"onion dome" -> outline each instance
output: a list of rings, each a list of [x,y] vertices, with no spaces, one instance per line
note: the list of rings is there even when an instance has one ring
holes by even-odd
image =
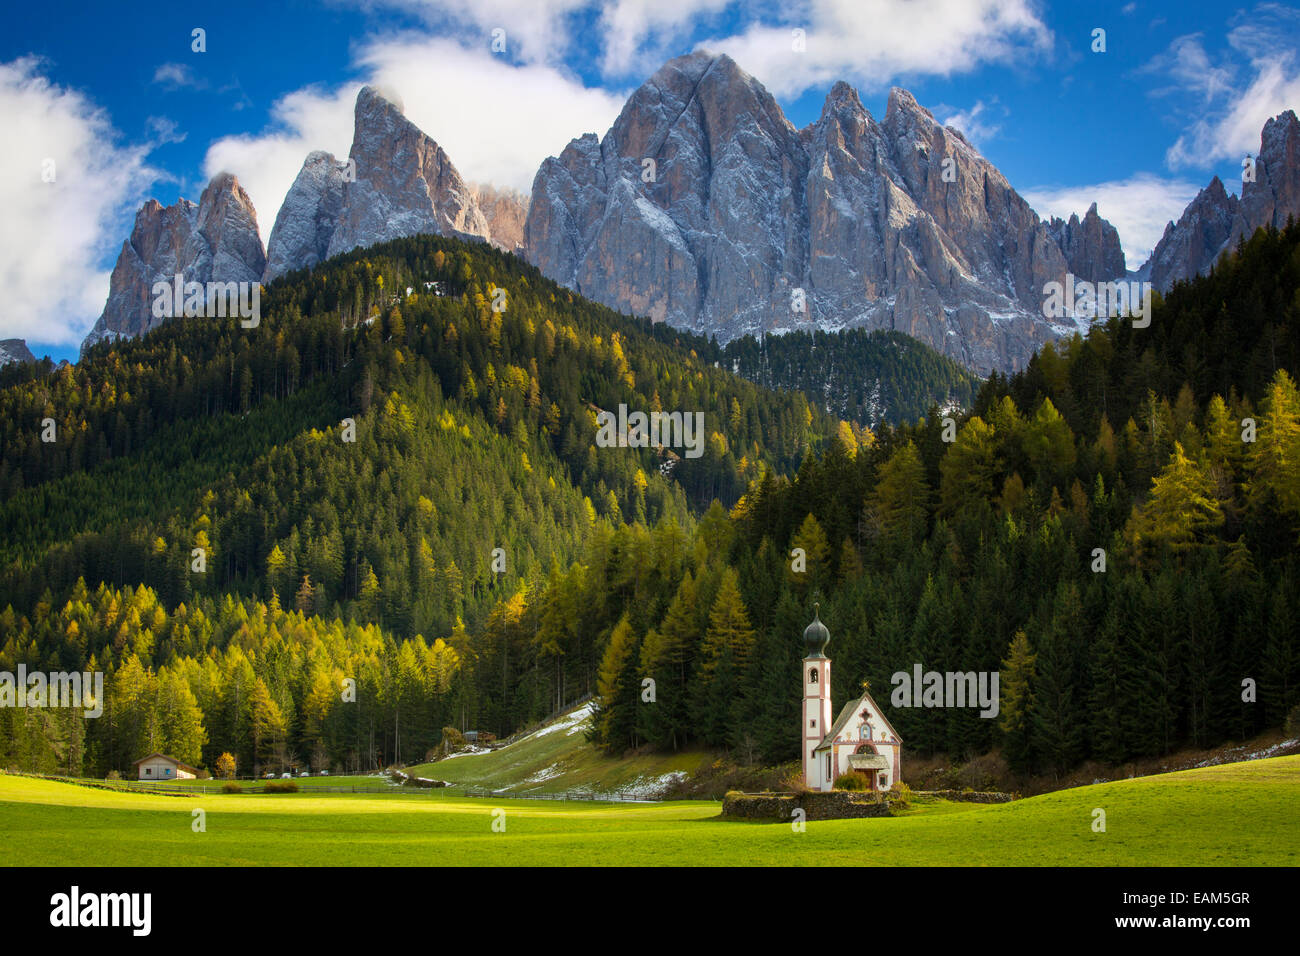
[[[819,619],[819,604],[814,604],[815,613],[813,622],[805,629],[804,640],[807,651],[806,658],[821,658],[825,657],[824,651],[830,637],[828,629]]]

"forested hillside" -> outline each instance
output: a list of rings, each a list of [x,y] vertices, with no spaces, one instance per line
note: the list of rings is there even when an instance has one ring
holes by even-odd
[[[849,329],[836,332],[814,331],[764,337],[761,341],[749,336],[729,341],[723,353],[724,366],[767,388],[798,389],[835,416],[873,428],[884,422],[894,425],[913,422],[927,415],[933,407],[970,409],[981,381],[970,371],[916,339],[895,331]]]
[[[870,432],[833,421],[793,392],[769,393],[712,367],[702,343],[576,301],[506,256],[427,239],[368,251],[273,287],[258,351],[241,348],[240,332],[178,322],[137,343],[101,347],[82,368],[27,378],[5,390],[3,538],[9,610],[0,664],[72,668],[91,659],[110,673],[107,715],[75,732],[31,711],[1,711],[28,761],[73,762],[73,737],[95,771],[159,742],[170,707],[202,715],[201,759],[238,748],[242,760],[270,764],[289,753],[363,767],[436,744],[439,721],[502,734],[595,690],[597,739],[615,753],[637,746],[723,746],[744,762],[797,757],[800,637],[816,600],[828,626],[837,706],[868,682],[912,752],[969,756],[999,747],[1016,771],[1060,772],[1090,757],[1112,762],[1250,735],[1283,722],[1300,701],[1300,392],[1300,229],[1258,234],[1216,270],[1156,301],[1148,329],[1118,319],[1037,356],[1021,375],[986,381],[968,412]],[[653,449],[595,448],[592,406],[654,406],[704,410],[717,433],[706,456],[660,473]],[[890,675],[916,666],[938,671],[1000,671],[1001,714],[984,720],[974,708],[892,709]],[[46,459],[36,437],[42,416],[75,433],[85,419],[112,424],[105,457],[96,433]],[[365,710],[326,691],[358,672],[371,675]],[[442,275],[455,296],[381,297]],[[489,283],[519,290],[504,313],[491,312]],[[212,549],[206,576],[186,570],[196,541]],[[297,375],[272,345],[279,335],[298,351]],[[357,443],[339,440],[340,417],[356,417]],[[508,573],[490,571],[495,546],[506,552]]]
[[[140,340],[100,344],[76,366],[9,371],[0,398],[0,571],[6,614],[0,668],[72,669],[93,659],[112,678],[133,654],[148,671],[227,652],[231,633],[195,627],[190,617],[219,618],[232,599],[255,615],[290,610],[331,623],[376,624],[388,640],[480,635],[553,566],[567,567],[598,526],[664,522],[687,528],[714,497],[732,503],[762,467],[788,471],[838,427],[797,393],[770,393],[712,365],[709,344],[578,300],[516,259],[487,247],[418,237],[343,256],[310,274],[291,275],[267,288],[258,327],[207,319],[172,320]],[[592,681],[591,645],[562,662],[529,699],[517,685],[538,667],[534,657],[480,638],[460,679],[472,688],[460,722],[478,720],[477,707],[502,729],[539,715]],[[703,454],[596,446],[596,410],[630,408],[704,414]],[[302,695],[263,670],[263,639],[237,630],[254,668],[286,715],[286,736],[300,755],[309,752]],[[402,748],[401,723],[385,712],[385,738],[347,759],[391,758]],[[94,614],[79,605],[103,582],[115,590]],[[208,723],[211,746],[247,749],[242,738],[217,737]],[[407,741],[417,749],[437,742],[437,724]],[[100,747],[97,768],[131,749]],[[148,613],[132,610],[146,588]]]
[[[980,718],[975,709],[890,709],[890,717],[912,751],[971,756],[997,746],[1017,771],[1060,772],[1090,757],[1112,762],[1241,737],[1281,724],[1300,702],[1300,401],[1293,374],[1300,365],[1300,227],[1258,234],[1211,276],[1174,288],[1145,330],[1118,319],[1037,356],[1023,374],[986,383],[969,415],[881,431],[872,445],[835,442],[825,454],[805,461],[794,480],[769,475],[754,484],[727,521],[701,526],[681,580],[658,594],[663,616],[643,613],[650,600],[633,603],[615,627],[601,666],[603,740],[616,749],[643,741],[670,746],[688,736],[773,761],[797,756],[799,634],[815,597],[830,628],[835,701],[850,700],[865,680],[884,704],[896,671],[1000,671],[1001,711],[997,720]],[[655,678],[659,702],[641,703],[637,681]],[[807,554],[807,571],[793,572],[795,548]]]

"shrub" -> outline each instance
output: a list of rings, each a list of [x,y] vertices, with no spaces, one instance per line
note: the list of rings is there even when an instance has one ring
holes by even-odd
[[[226,781],[222,787],[222,792],[229,794],[236,794],[244,792],[242,787],[237,781]]]
[[[230,779],[234,777],[237,767],[236,759],[228,752],[223,752],[218,758],[216,762],[216,770],[217,776],[226,779]]]
[[[266,793],[296,793],[299,789],[298,784],[292,780],[275,780],[268,781],[264,788]]]
[[[117,781],[122,779],[120,773],[115,770],[110,770],[106,776],[106,781]]]
[[[804,778],[803,770],[801,764],[790,764],[783,771],[778,768],[776,788],[769,788],[798,794],[810,792]]]
[[[914,794],[910,787],[905,783],[901,781],[896,781],[891,788],[889,792],[891,798],[905,804],[912,802]]]
[[[851,772],[840,775],[834,782],[834,789],[848,791],[865,791],[869,789],[868,782],[866,778],[861,774],[854,772]]]
[[[463,734],[454,727],[443,727],[442,732],[442,739],[438,748],[441,757],[458,751],[464,748],[466,744]]]

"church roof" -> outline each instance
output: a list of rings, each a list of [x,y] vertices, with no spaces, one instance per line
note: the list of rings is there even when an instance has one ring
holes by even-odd
[[[883,709],[879,707],[869,693],[864,691],[861,697],[844,705],[838,717],[830,730],[813,752],[829,747],[863,702],[869,702],[874,710],[879,713],[889,731],[901,745],[902,739],[884,713]]]

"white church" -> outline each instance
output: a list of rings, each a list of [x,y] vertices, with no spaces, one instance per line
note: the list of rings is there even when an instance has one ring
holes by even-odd
[[[819,607],[815,604],[815,619],[803,633],[807,654],[802,663],[804,691],[802,746],[804,783],[810,790],[831,791],[838,776],[852,772],[864,775],[871,791],[885,791],[901,778],[901,738],[868,692],[845,705],[833,725],[830,674],[831,661],[824,654],[830,636],[827,627],[819,620]]]

